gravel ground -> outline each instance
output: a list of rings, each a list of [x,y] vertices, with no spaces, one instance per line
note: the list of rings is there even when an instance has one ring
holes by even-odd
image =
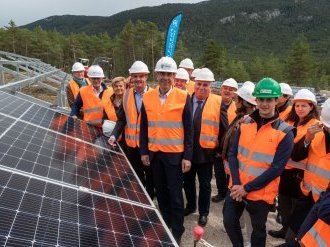
[[[208,219],[208,223],[204,229],[204,234],[203,239],[213,246],[220,247],[228,247],[232,246],[230,241],[224,229],[222,221],[223,220],[222,215],[223,201],[219,203],[215,203],[211,202],[210,213]],[[186,230],[183,236],[182,235],[181,247],[192,247],[194,242],[193,232],[193,228],[197,225],[198,217],[199,217],[198,212],[185,217],[185,223],[184,223]],[[282,227],[275,221],[276,213],[270,213],[268,216],[267,227],[267,231],[270,229],[279,229]],[[283,240],[279,240],[267,235],[267,242],[266,246],[276,246],[284,242]],[[212,195],[216,194],[216,188],[215,179],[212,179]],[[205,246],[204,244],[198,243],[197,246]],[[248,238],[245,234],[244,239]]]

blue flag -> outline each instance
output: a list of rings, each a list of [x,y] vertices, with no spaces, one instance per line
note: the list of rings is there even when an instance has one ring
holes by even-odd
[[[166,38],[165,49],[165,56],[174,58],[174,56],[179,30],[183,14],[180,12],[174,17],[173,18],[169,25],[167,32]]]

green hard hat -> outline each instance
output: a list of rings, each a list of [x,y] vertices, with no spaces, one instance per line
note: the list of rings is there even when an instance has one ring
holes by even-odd
[[[259,98],[276,98],[282,96],[281,88],[278,82],[271,78],[262,78],[256,85],[254,91],[252,94],[254,97]]]

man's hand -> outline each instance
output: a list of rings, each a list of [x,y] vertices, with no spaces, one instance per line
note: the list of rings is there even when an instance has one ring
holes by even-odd
[[[116,146],[116,138],[113,136],[112,136],[108,139],[108,143],[112,148]]]
[[[244,197],[248,194],[247,193],[245,190],[243,185],[234,185],[231,189],[231,191],[230,196],[235,200],[241,202],[243,198]]]
[[[191,168],[191,161],[183,159],[182,162],[182,172],[184,173],[188,172]]]
[[[309,143],[315,138],[315,134],[319,132],[323,131],[323,125],[319,123],[315,123],[315,124],[309,126],[306,133],[305,137],[305,141],[308,143]]]
[[[73,119],[77,119],[79,118],[75,115],[71,116]]]
[[[141,155],[141,160],[143,164],[143,165],[147,166],[151,166],[150,165],[149,155]]]

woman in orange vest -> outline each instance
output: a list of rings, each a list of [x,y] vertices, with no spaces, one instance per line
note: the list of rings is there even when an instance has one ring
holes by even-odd
[[[312,196],[308,196],[308,192],[304,195],[301,190],[300,186],[302,179],[304,176],[305,162],[294,162],[290,159],[283,173],[282,173],[279,187],[278,208],[279,214],[282,219],[283,228],[278,231],[269,230],[269,234],[276,238],[284,238],[288,241],[292,240],[298,232],[300,226],[313,204]],[[320,122],[318,121],[319,115],[316,106],[317,103],[315,95],[307,89],[301,89],[294,96],[292,109],[285,120],[287,122],[292,126],[296,127],[297,131],[297,134],[294,141],[296,143],[302,139],[306,135],[308,127],[315,123]],[[290,230],[286,236],[287,229],[290,228]]]
[[[103,126],[103,134],[108,137],[110,137],[113,130],[118,119],[120,115],[123,110],[122,103],[123,105],[123,96],[125,92],[126,84],[126,78],[124,77],[115,77],[112,81],[113,94],[109,97],[105,98],[103,98],[103,105],[105,113],[104,115],[105,119],[102,128]],[[122,137],[122,134],[118,139],[118,141],[123,149],[126,150],[126,146],[125,141]]]
[[[320,198],[314,205],[307,216],[300,228],[295,241],[289,242],[279,246],[284,247],[326,247],[330,246],[330,187],[330,183],[325,192],[322,192]]]

